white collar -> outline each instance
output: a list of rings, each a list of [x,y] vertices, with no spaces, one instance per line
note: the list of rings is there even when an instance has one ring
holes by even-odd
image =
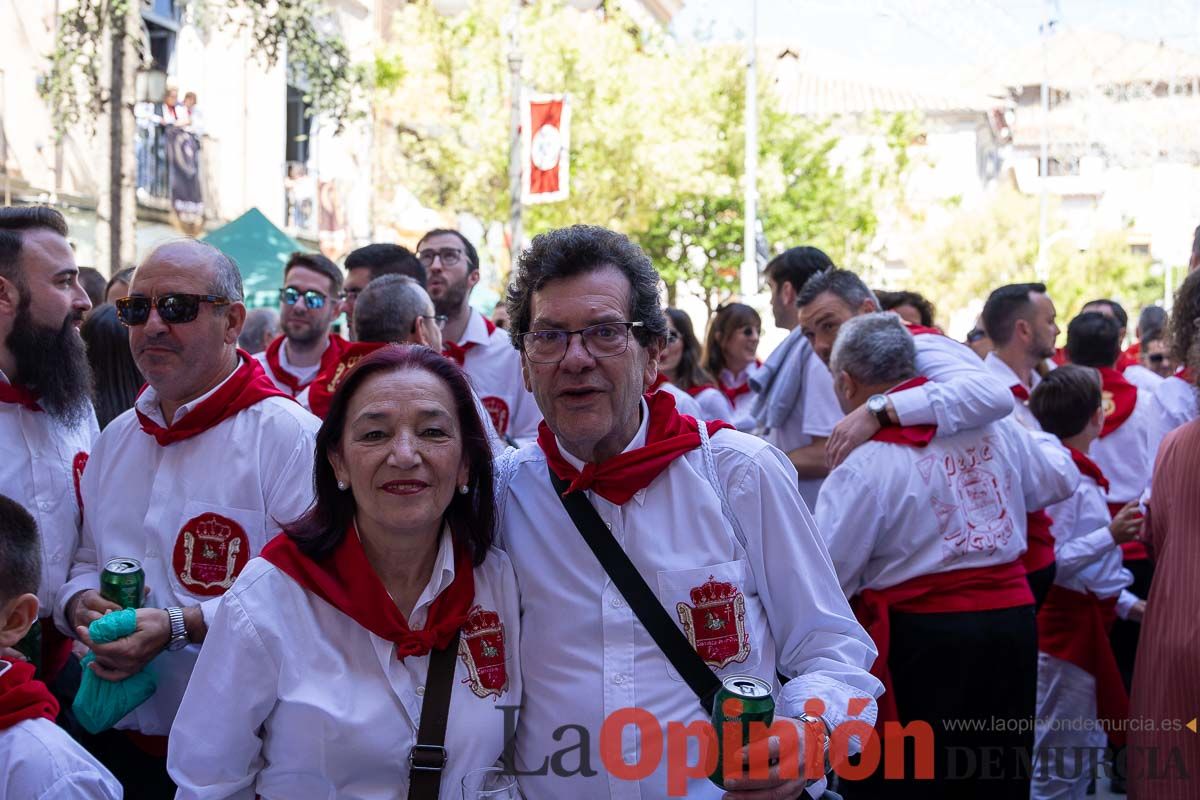
[[[431,576],[429,581],[414,605],[410,618],[421,612],[427,613],[428,608],[441,593],[453,582],[455,575],[455,560],[452,534],[447,523],[443,527],[439,540],[438,551]]]
[[[152,385],[147,384],[146,388],[135,401],[136,409],[164,428],[168,426],[162,413],[157,392]],[[239,355],[237,365],[234,370],[214,387],[203,395],[192,400],[180,406],[173,418],[172,425],[176,424],[180,419],[219,390],[241,367],[243,363]]]
[[[469,319],[467,325],[459,342],[460,345],[471,343],[480,345],[489,343],[490,335],[486,323],[482,314],[473,308],[469,308]]]

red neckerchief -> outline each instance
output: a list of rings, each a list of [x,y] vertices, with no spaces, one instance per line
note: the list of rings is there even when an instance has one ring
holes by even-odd
[[[694,386],[685,390],[690,396],[695,397],[705,390],[718,388],[714,384],[706,383]]]
[[[430,605],[425,628],[413,630],[390,596],[367,558],[353,522],[332,554],[318,562],[303,554],[293,540],[285,534],[278,535],[263,548],[261,556],[291,577],[301,586],[327,602],[369,631],[395,644],[397,658],[426,655],[432,648],[444,649],[465,621],[475,597],[472,557],[467,548],[454,544],[454,579]]]
[[[12,662],[0,661],[0,670],[7,664],[7,669],[0,674],[0,730],[5,730],[25,720],[43,718],[53,722],[59,713],[59,704],[43,682],[33,679],[35,668],[27,662]]]
[[[904,322],[903,324],[912,336],[927,334],[940,335],[944,335],[944,333],[939,329],[933,327],[911,324],[913,323]]]
[[[1137,388],[1125,379],[1123,375],[1118,370],[1110,368],[1099,368],[1102,381],[1102,389],[1106,402],[1110,397],[1114,408],[1111,413],[1107,413],[1101,433],[1100,438],[1108,436],[1125,422],[1134,410],[1137,400]]]
[[[1070,445],[1066,445],[1069,452],[1074,463],[1079,470],[1081,474],[1092,478],[1101,489],[1106,493],[1109,491],[1109,482],[1098,465],[1087,455]]]
[[[920,448],[928,445],[936,435],[938,425],[921,425],[881,427],[870,439],[877,441]],[[892,394],[920,386],[928,382],[928,378],[917,376],[894,387],[885,393]]]
[[[1022,403],[1027,403],[1030,397],[1030,393],[1026,387],[1018,382],[1010,386],[1010,390],[1013,396]]]
[[[286,340],[286,336],[279,336],[269,344],[265,354],[268,367],[278,383],[284,384],[291,392],[294,397],[313,381],[301,383],[297,377],[283,368],[280,362],[280,350]],[[318,369],[315,375],[320,375],[339,359],[350,343],[341,337],[331,333],[328,338],[328,344],[321,357]]]
[[[889,669],[890,643],[890,611],[924,614],[996,610],[1027,605],[1032,606],[1034,602],[1023,567],[1018,560],[1007,564],[963,569],[922,575],[884,589],[865,589],[851,599],[851,607],[860,623],[876,644],[878,655],[870,671],[884,684],[885,694],[879,698],[878,727],[886,721],[898,721],[899,717]]]
[[[443,341],[443,355],[455,361],[460,367],[464,367],[466,354],[479,344],[476,342],[468,342],[461,345],[450,341]],[[486,317],[482,317],[486,328],[488,337],[492,336],[496,329],[495,325],[491,320]]]
[[[0,402],[18,404],[32,411],[39,412],[43,411],[38,402],[38,395],[21,385],[0,381]]]
[[[136,411],[142,430],[155,438],[160,446],[165,446],[188,439],[206,431],[243,410],[271,397],[291,398],[275,386],[257,361],[244,350],[238,349],[238,356],[242,363],[217,391],[195,406],[181,419],[167,427],[163,427],[140,411]]]
[[[1184,381],[1190,384],[1196,384],[1195,378],[1190,369],[1185,366],[1180,366],[1172,377],[1174,377]]]
[[[1054,355],[1050,358],[1056,365],[1061,366],[1069,363],[1065,347],[1060,347],[1056,349]]]
[[[308,387],[309,394],[308,399],[311,412],[323,420],[330,408],[334,394],[352,367],[365,356],[385,346],[387,343],[373,342],[356,342],[344,348],[336,360],[331,361],[328,367],[323,367]]]
[[[660,370],[655,379],[647,390],[647,394],[652,394],[658,391],[664,384],[669,382],[669,381],[665,373]]]
[[[1127,368],[1138,364],[1139,360],[1136,355],[1131,356],[1126,352],[1121,352],[1117,360],[1116,369],[1118,372],[1123,373]]]
[[[1123,355],[1128,359],[1132,359],[1133,363],[1138,363],[1140,359],[1141,349],[1141,340],[1138,340],[1123,351]]]
[[[570,482],[565,494],[590,489],[608,501],[618,505],[623,504],[648,485],[678,457],[699,447],[700,439],[697,420],[677,412],[674,396],[667,392],[655,392],[644,397],[650,411],[645,446],[612,457],[599,465],[587,463],[581,473],[561,455],[554,435],[544,421],[539,426],[538,444],[545,454],[550,467],[559,479]],[[706,422],[709,437],[723,428],[733,427],[719,419]]]

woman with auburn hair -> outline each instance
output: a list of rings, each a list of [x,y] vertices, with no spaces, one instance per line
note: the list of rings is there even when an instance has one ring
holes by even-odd
[[[761,318],[753,308],[741,303],[729,303],[719,307],[711,321],[705,343],[702,364],[709,374],[715,376],[719,390],[725,395],[733,410],[733,418],[729,420],[740,430],[752,429],[755,424],[750,412],[753,402],[749,378],[752,369],[761,363],[756,357],[761,328]]]
[[[700,407],[705,419],[718,419],[727,420],[731,418],[733,409],[724,393],[719,390],[714,379],[701,365],[701,346],[695,335],[690,316],[678,309],[668,307],[665,311],[667,317],[668,331],[667,343],[660,356],[659,369],[671,383],[691,395]]]
[[[465,773],[493,765],[504,750],[505,717],[496,706],[520,698],[518,594],[508,556],[495,549],[492,454],[466,378],[454,363],[425,347],[389,345],[361,359],[338,388],[316,440],[315,503],[245,567],[216,612],[170,737],[169,768],[183,798],[260,797],[269,800],[341,797],[457,797]]]

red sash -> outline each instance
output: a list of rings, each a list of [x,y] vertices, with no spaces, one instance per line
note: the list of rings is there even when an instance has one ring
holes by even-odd
[[[38,402],[38,395],[21,385],[0,381],[0,402],[18,404],[32,411],[39,412],[43,411]]]
[[[1026,513],[1027,525],[1027,548],[1021,557],[1021,563],[1027,574],[1036,572],[1049,566],[1055,562],[1054,544],[1055,540],[1052,531],[1052,518],[1043,510]]]
[[[334,394],[352,367],[365,356],[385,346],[386,343],[372,342],[357,342],[350,345],[343,350],[338,359],[330,364],[328,369],[323,369],[309,385],[309,407],[312,413],[322,419],[327,415]]]
[[[261,556],[282,570],[304,588],[326,601],[369,631],[395,644],[397,658],[401,660],[408,656],[423,656],[433,648],[444,649],[465,621],[475,597],[472,557],[467,548],[454,544],[455,573],[451,584],[441,592],[429,607],[427,623],[423,629],[413,630],[390,596],[369,562],[355,528],[351,523],[341,542],[331,555],[318,562],[303,554],[293,540],[285,534],[278,535],[264,547]]]
[[[208,430],[243,410],[271,397],[291,398],[273,384],[257,360],[239,348],[238,356],[242,363],[217,391],[191,409],[184,417],[168,427],[163,427],[140,411],[136,411],[142,430],[155,438],[161,447],[191,438]]]
[[[1050,589],[1037,616],[1039,650],[1083,669],[1095,678],[1098,713],[1099,718],[1111,722],[1128,718],[1129,700],[1108,636],[1109,630],[1114,619],[1116,598],[1102,600],[1089,593],[1075,592],[1054,583]],[[1124,745],[1125,733],[1109,726],[1109,738],[1118,746]]]
[[[461,345],[447,340],[443,342],[443,355],[455,361],[460,367],[464,367],[466,354],[479,344],[475,342],[468,342]],[[495,325],[491,320],[486,317],[482,317],[489,337],[493,334],[496,329]]]
[[[923,575],[884,589],[865,589],[850,601],[856,617],[876,644],[878,656],[870,671],[884,684],[885,692],[879,700],[878,724],[899,719],[889,668],[890,644],[890,611],[925,614],[998,610],[1034,604],[1034,600],[1020,562],[1015,561],[1008,564],[973,568]]]
[[[271,372],[278,382],[287,386],[294,397],[306,386],[311,382],[302,384],[295,376],[284,369],[280,362],[279,352],[287,337],[280,336],[271,342],[266,351],[266,361]],[[327,346],[321,357],[317,372],[318,376],[329,369],[341,356],[350,343],[341,337],[330,333]]]
[[[1100,438],[1106,437],[1122,425],[1133,412],[1137,401],[1137,388],[1126,380],[1119,370],[1108,368],[1099,368],[1102,381],[1102,391],[1106,415]]]
[[[937,328],[904,322],[903,324],[912,336],[929,334],[938,335],[944,335],[943,331]]]
[[[7,669],[0,677],[0,731],[5,730],[25,720],[43,718],[53,722],[58,715],[59,705],[44,683],[33,678],[35,669],[30,663],[18,661],[10,663],[5,661],[0,661],[0,670],[7,664]]]
[[[936,435],[937,425],[923,425],[881,427],[871,438],[871,440],[920,448],[927,446]],[[927,378],[918,376],[902,383],[887,391],[886,394],[892,394],[923,385],[929,382]]]
[[[549,465],[559,479],[571,482],[565,494],[590,489],[610,502],[619,505],[623,504],[648,485],[678,457],[700,446],[698,423],[695,418],[677,413],[674,396],[667,392],[657,392],[644,396],[650,412],[645,446],[612,457],[599,465],[588,462],[580,472],[561,455],[555,436],[544,421],[539,426],[538,444],[545,454]],[[706,422],[709,437],[723,428],[733,427],[719,419]]]

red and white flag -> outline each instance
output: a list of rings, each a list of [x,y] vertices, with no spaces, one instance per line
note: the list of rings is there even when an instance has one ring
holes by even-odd
[[[569,166],[569,100],[567,95],[535,95],[527,95],[522,107],[522,125],[523,147],[526,161],[523,178],[523,202],[531,204],[560,201],[568,198]]]

